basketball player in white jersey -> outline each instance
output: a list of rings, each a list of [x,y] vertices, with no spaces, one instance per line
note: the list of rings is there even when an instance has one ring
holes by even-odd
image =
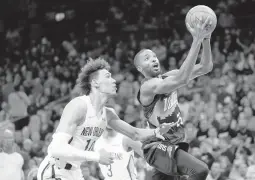
[[[162,125],[156,129],[143,129],[135,128],[120,119],[119,118],[113,109],[104,107],[107,101],[116,94],[116,81],[111,76],[109,63],[102,59],[97,59],[95,60],[91,60],[82,68],[77,81],[85,95],[77,97],[72,100],[65,106],[58,126],[51,142],[48,148],[48,154],[39,167],[37,176],[38,180],[54,179],[61,180],[82,180],[82,174],[80,168],[81,163],[85,161],[94,161],[106,165],[113,163],[114,159],[111,153],[105,151],[95,152],[92,150],[96,141],[103,133],[107,125],[108,125],[115,130],[135,140],[141,141],[155,136],[164,140],[163,134],[169,131],[173,125],[173,123],[167,123]]]
[[[109,165],[105,165],[99,164],[102,173],[105,179],[103,180],[136,180],[137,178],[137,174],[134,162],[134,151],[143,158],[142,147],[142,143],[138,141],[134,141],[131,139],[119,133],[108,127],[107,127],[105,132],[104,133],[98,140],[95,144],[95,150],[96,152],[100,152],[101,150],[105,150],[112,153],[114,158],[114,162],[113,163]]]

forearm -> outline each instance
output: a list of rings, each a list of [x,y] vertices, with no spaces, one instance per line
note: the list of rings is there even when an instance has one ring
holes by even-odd
[[[99,153],[91,151],[86,151],[75,148],[68,144],[62,144],[60,149],[59,145],[57,149],[57,147],[51,147],[51,149],[49,151],[52,156],[56,158],[62,158],[68,161],[68,160],[73,161],[81,161],[79,162],[88,161],[93,161],[98,162],[99,160]]]
[[[210,38],[205,38],[207,39],[204,39],[202,44],[203,46],[202,55],[200,63],[199,63],[203,69],[208,70],[212,70],[213,65],[212,58],[211,47],[210,42]]]
[[[182,80],[186,80],[185,81],[190,79],[192,72],[196,62],[201,45],[201,41],[196,39],[194,39],[191,46],[190,50],[185,60],[179,70],[180,76]]]
[[[99,153],[98,152],[88,151],[81,150],[72,146],[69,144],[68,143],[67,136],[66,136],[62,134],[55,134],[55,135],[52,142],[51,143],[48,148],[48,153],[52,156],[56,158],[63,158],[64,160],[77,161],[82,161],[80,162],[87,161],[94,161],[98,162],[100,157]]]
[[[135,139],[133,140],[144,141],[150,138],[155,137],[155,129],[145,129],[135,128]]]

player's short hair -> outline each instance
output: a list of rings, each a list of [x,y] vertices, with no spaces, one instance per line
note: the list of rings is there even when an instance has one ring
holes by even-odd
[[[92,78],[94,78],[97,74],[98,70],[100,70],[105,69],[109,71],[110,70],[110,66],[108,62],[101,58],[94,59],[96,60],[91,59],[87,62],[81,70],[81,71],[78,76],[77,83],[79,87],[80,87],[82,92],[86,95],[88,95],[91,91],[91,82]]]
[[[149,50],[147,49],[142,49],[135,55],[134,60],[134,64],[136,68],[139,64],[139,58],[140,54],[144,52],[145,50]]]

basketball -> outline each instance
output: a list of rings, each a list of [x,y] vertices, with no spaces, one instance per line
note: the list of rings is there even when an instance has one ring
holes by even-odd
[[[207,6],[203,5],[199,5],[190,9],[187,14],[185,19],[185,23],[190,25],[191,28],[193,28],[195,24],[200,22],[198,21],[202,21],[203,24],[206,20],[209,15],[209,17],[212,23],[211,24],[207,23],[205,27],[206,31],[208,31],[208,34],[212,33],[216,27],[217,23],[217,17],[215,13],[212,9]]]

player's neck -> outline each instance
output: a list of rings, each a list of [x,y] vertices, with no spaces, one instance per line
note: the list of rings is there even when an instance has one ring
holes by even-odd
[[[158,77],[161,78],[161,74],[159,74],[156,76],[144,75],[145,79],[148,79],[146,80]]]
[[[96,111],[96,112],[100,112],[102,110],[109,98],[104,94],[95,92],[91,92],[89,96],[92,104]]]

